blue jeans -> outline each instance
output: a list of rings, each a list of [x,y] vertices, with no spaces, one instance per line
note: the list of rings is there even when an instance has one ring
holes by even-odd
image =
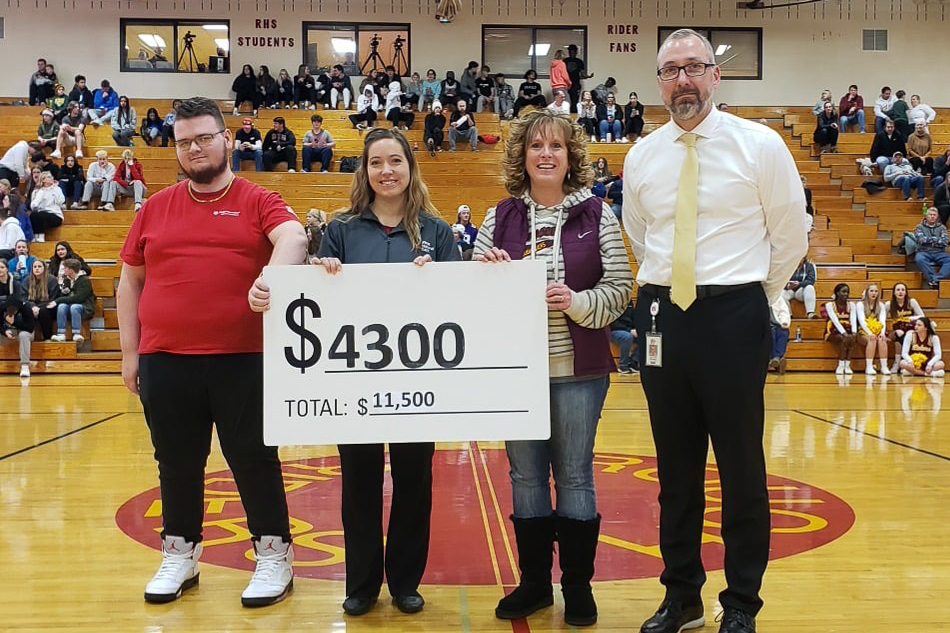
[[[886,119],[882,117],[875,116],[874,125],[875,133],[883,132],[885,129]]]
[[[70,187],[68,182],[59,181],[59,186],[66,200],[72,197],[74,202],[79,202],[81,201],[84,188],[84,181],[77,181],[72,181],[72,191],[70,191]]]
[[[522,440],[505,442],[511,471],[514,518],[550,517],[552,511],[550,477],[553,470],[556,496],[556,513],[561,517],[584,521],[595,518],[597,513],[592,464],[595,435],[609,385],[609,375],[571,382],[550,383],[551,435],[550,440]]]
[[[923,272],[927,279],[928,283],[932,283],[950,276],[950,254],[944,251],[928,251],[918,250],[915,255],[915,259],[919,269]],[[935,274],[933,266],[939,266],[939,271]]]
[[[882,175],[888,165],[891,164],[891,158],[886,156],[878,156],[874,161],[878,167]]]
[[[863,110],[857,110],[853,115],[847,116],[841,116],[839,120],[839,132],[845,132],[848,124],[851,122],[856,122],[861,133],[865,133],[865,114]]]
[[[73,335],[79,334],[81,330],[83,310],[83,304],[57,304],[57,326],[59,334],[65,334],[67,321],[67,318],[71,318],[72,331]]]
[[[933,176],[931,179],[931,188],[935,190],[938,187],[944,182],[945,178],[942,176]]]
[[[600,138],[601,140],[605,139],[608,132],[613,133],[613,140],[617,140],[621,133],[621,125],[620,121],[616,120],[609,122],[605,119],[599,122],[599,126]]]
[[[236,172],[240,170],[240,163],[242,159],[254,159],[256,171],[262,171],[262,149],[243,150],[239,149],[234,149],[232,153],[232,170]]]
[[[776,358],[780,359],[784,357],[786,352],[790,333],[788,328],[784,328],[776,325],[772,325],[772,352],[770,358]]]
[[[637,367],[638,363],[636,357],[632,356],[631,352],[633,344],[636,342],[636,337],[628,330],[611,330],[611,340],[619,345],[620,349],[619,368],[626,368]]]
[[[302,170],[306,172],[311,171],[311,164],[318,159],[321,163],[321,170],[329,171],[333,155],[332,148],[326,147],[312,147],[306,144],[303,148],[303,159]]]
[[[918,199],[924,198],[924,177],[918,174],[913,176],[899,176],[893,180],[895,186],[899,186],[902,190],[904,198],[910,198],[912,188],[916,188],[917,192],[916,194]]]

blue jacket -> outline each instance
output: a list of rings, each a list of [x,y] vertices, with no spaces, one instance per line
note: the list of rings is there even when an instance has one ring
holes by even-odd
[[[115,89],[110,89],[108,95],[104,95],[103,90],[100,88],[95,90],[94,95],[94,107],[97,109],[106,109],[110,110],[118,107],[119,103],[119,97]]]
[[[19,261],[18,256],[15,256],[8,261],[8,267],[10,272],[14,277],[17,282],[19,282],[28,277],[32,269],[32,264],[36,261],[37,257],[31,254],[27,256],[25,266],[22,270],[18,271],[16,267],[17,267]]]

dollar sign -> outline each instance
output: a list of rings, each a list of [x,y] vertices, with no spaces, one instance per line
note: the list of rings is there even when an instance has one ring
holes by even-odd
[[[284,347],[286,361],[292,366],[300,369],[302,374],[310,367],[316,364],[320,357],[322,348],[319,338],[312,332],[306,328],[306,310],[310,311],[311,315],[315,318],[322,317],[318,304],[301,293],[300,298],[293,300],[288,306],[286,312],[286,322],[291,331],[300,336],[300,357],[295,356],[293,347],[288,346]],[[308,342],[312,348],[312,352],[309,356],[305,356]],[[294,315],[299,310],[299,324]]]
[[[358,413],[361,415],[365,415],[367,412],[367,406],[366,408],[367,400],[364,398],[360,398],[358,402],[359,408]]]

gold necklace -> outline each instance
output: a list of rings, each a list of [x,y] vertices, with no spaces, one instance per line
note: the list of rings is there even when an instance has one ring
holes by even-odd
[[[214,198],[210,199],[199,199],[195,194],[192,188],[192,181],[189,180],[187,187],[189,194],[194,201],[198,203],[212,203],[218,201],[227,195],[235,179],[233,174],[227,186],[221,194]]]

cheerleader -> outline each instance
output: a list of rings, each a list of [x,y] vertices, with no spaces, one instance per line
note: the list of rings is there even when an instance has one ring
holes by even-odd
[[[881,373],[888,376],[891,372],[887,365],[887,339],[885,327],[886,319],[886,308],[884,302],[880,300],[880,289],[877,283],[870,283],[865,290],[863,298],[856,306],[859,345],[864,345],[866,360],[866,374],[875,376],[874,361],[875,349],[877,349],[880,359]]]
[[[895,360],[890,372],[895,373],[899,372],[903,338],[906,332],[913,330],[913,321],[925,315],[916,299],[912,298],[909,293],[906,284],[899,282],[892,288],[892,299],[886,303],[887,319],[886,327],[888,339],[894,344]]]
[[[825,304],[824,308],[828,319],[824,339],[838,347],[838,363],[835,374],[853,374],[850,364],[851,351],[855,341],[854,329],[852,325],[853,304],[849,301],[850,289],[847,284],[841,283],[835,286],[833,294],[833,300]]]
[[[941,359],[941,350],[940,341],[929,318],[924,315],[914,321],[913,332],[908,332],[903,338],[902,358],[900,365],[903,375],[940,377],[944,376],[944,363]]]

